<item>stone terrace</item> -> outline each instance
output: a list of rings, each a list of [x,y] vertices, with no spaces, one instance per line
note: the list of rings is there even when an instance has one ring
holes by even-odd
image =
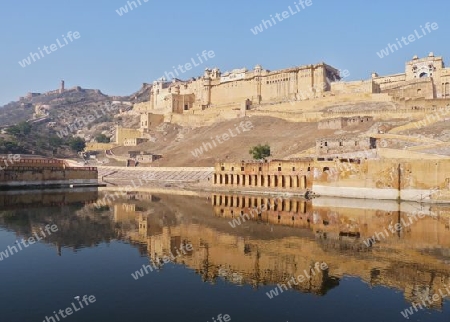
[[[194,168],[182,167],[166,168],[162,167],[142,168],[104,167],[98,167],[98,175],[100,180],[106,183],[122,183],[126,181],[129,182],[133,179],[138,186],[140,178],[144,182],[143,178],[147,178],[147,184],[142,185],[150,185],[153,183],[196,183],[206,181],[211,178],[214,172],[214,168],[210,167],[202,167]]]

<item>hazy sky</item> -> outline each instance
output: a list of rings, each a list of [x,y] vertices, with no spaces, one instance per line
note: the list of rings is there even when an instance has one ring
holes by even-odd
[[[377,0],[311,0],[310,6],[300,4],[298,0],[286,0],[168,1],[134,0],[138,7],[120,15],[115,11],[133,1],[122,0],[30,0],[10,1],[2,0],[0,18],[0,106],[30,92],[43,92],[58,88],[60,80],[64,79],[67,87],[80,86],[84,88],[94,88],[111,95],[127,95],[139,89],[143,82],[150,82],[173,70],[172,66],[184,65],[194,60],[198,66],[179,74],[181,79],[202,75],[205,67],[218,67],[223,72],[236,68],[253,68],[257,63],[270,70],[315,63],[323,61],[339,69],[348,69],[350,74],[349,80],[367,79],[373,71],[383,74],[404,72],[404,62],[416,54],[424,57],[431,51],[450,62],[450,23],[448,17],[450,10],[450,0]],[[376,53],[403,36],[414,34],[415,30],[422,37],[381,59]],[[271,18],[271,14],[276,23],[256,35],[250,29]],[[424,34],[420,27],[436,21],[439,29]],[[214,51],[214,56],[201,64],[197,56],[204,51]],[[70,40],[66,34],[79,32],[79,38]],[[42,57],[34,62],[29,56],[31,51]],[[23,68],[18,62],[28,58],[31,64]],[[47,46],[48,53],[42,49]]]

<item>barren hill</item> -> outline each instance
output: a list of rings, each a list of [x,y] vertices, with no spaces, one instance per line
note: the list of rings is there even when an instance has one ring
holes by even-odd
[[[147,142],[135,147],[119,147],[112,150],[114,154],[124,156],[131,150],[144,150],[163,155],[162,159],[151,164],[155,166],[213,166],[217,160],[248,160],[252,158],[248,151],[253,145],[269,143],[273,158],[285,158],[292,157],[300,152],[314,147],[316,138],[338,135],[350,134],[355,136],[368,130],[374,124],[371,122],[348,128],[344,131],[326,130],[317,130],[317,122],[299,123],[291,122],[277,118],[269,117],[247,117],[243,119],[230,120],[208,126],[192,129],[184,128],[171,124],[166,124],[160,132],[156,132],[156,142]],[[250,121],[253,127],[248,131],[237,134],[235,128],[243,121]],[[230,130],[235,136],[219,144],[216,136],[221,137],[225,134],[230,134]],[[203,146],[203,153],[198,152]],[[208,143],[213,148],[209,148]],[[216,144],[215,148],[213,138]]]

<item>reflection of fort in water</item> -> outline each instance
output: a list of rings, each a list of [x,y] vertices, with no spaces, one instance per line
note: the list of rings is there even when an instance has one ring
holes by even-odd
[[[309,201],[298,199],[285,199],[279,202],[272,198],[232,195],[213,195],[207,203],[202,198],[193,203],[192,198],[169,196],[161,197],[160,202],[150,203],[138,212],[131,203],[125,208],[120,204],[115,205],[115,218],[117,222],[135,221],[137,230],[125,232],[130,240],[145,245],[147,254],[152,260],[170,253],[184,241],[193,244],[193,253],[175,260],[195,270],[205,280],[214,281],[217,277],[222,277],[234,283],[257,286],[285,282],[293,276],[297,276],[316,262],[326,262],[330,268],[328,272],[296,287],[300,291],[323,294],[336,285],[338,279],[346,275],[356,276],[371,285],[380,285],[402,290],[406,299],[410,301],[419,301],[421,295],[437,293],[440,288],[450,283],[450,270],[444,259],[450,259],[450,237],[448,215],[450,208],[431,206],[419,209],[425,213],[437,213],[437,217],[426,216],[400,233],[391,235],[370,248],[363,245],[363,240],[418,210],[419,204],[399,204],[395,202],[351,200],[352,208],[348,207],[349,200],[320,198]],[[264,204],[274,205],[271,210],[262,212],[234,229],[230,227],[229,221],[249,211],[251,207],[259,207]],[[193,207],[202,202],[202,210]],[[170,205],[170,211],[165,207]]]
[[[218,278],[223,278],[233,283],[257,286],[284,283],[292,277],[301,274],[316,262],[326,262],[330,270],[294,288],[300,291],[324,295],[330,289],[338,286],[339,279],[345,276],[356,276],[370,285],[379,285],[401,290],[408,301],[420,302],[420,296],[437,293],[439,289],[450,283],[450,267],[445,261],[450,259],[449,207],[433,206],[422,207],[418,204],[363,200],[328,199],[319,198],[308,201],[301,199],[285,199],[276,202],[275,198],[233,195],[216,195],[206,198],[179,196],[154,196],[147,194],[129,194],[122,201],[112,204],[109,209],[96,210],[92,202],[96,192],[67,193],[63,196],[51,192],[52,196],[48,194],[28,194],[23,203],[16,206],[18,210],[0,211],[0,226],[15,231],[18,236],[28,236],[48,222],[54,222],[61,230],[43,242],[54,244],[60,252],[61,247],[70,247],[75,250],[118,239],[129,240],[144,255],[154,260],[175,251],[183,243],[192,243],[193,251],[186,256],[175,258],[177,262],[195,270],[204,280],[213,282]],[[369,248],[362,241],[417,210],[437,214],[437,217],[426,216],[398,234],[393,234]],[[233,229],[228,222],[264,203],[274,206]],[[39,208],[38,204],[49,205],[56,201],[75,202],[76,206]],[[12,198],[22,197],[0,194],[2,206],[10,206]]]

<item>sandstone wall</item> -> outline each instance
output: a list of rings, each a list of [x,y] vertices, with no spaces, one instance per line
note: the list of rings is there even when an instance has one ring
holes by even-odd
[[[116,141],[115,143],[119,145],[123,145],[125,140],[126,139],[139,138],[143,136],[142,132],[136,129],[117,127],[116,128]]]
[[[89,142],[87,143],[86,144],[85,151],[94,151],[105,150],[109,150],[117,146],[116,144],[112,143],[103,143],[93,142]]]
[[[0,186],[19,186],[57,184],[82,183],[90,184],[97,183],[98,172],[96,168],[68,168],[64,169],[56,168],[36,168],[30,169],[22,167],[14,167],[1,171],[0,172]]]

